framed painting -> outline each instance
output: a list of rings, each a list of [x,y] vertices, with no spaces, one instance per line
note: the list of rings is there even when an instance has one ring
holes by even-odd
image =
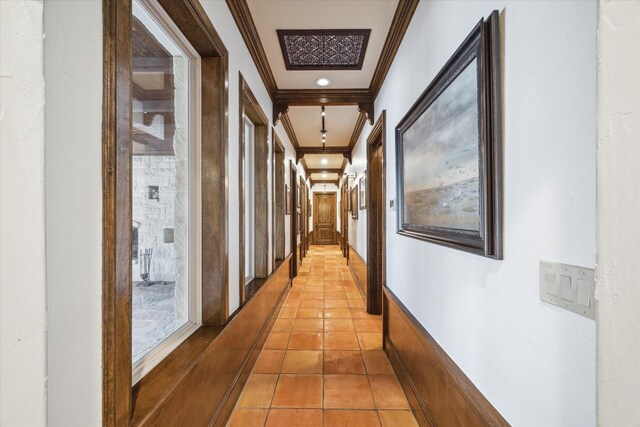
[[[299,184],[296,186],[297,188],[296,198],[297,202],[297,207],[300,208],[301,206],[301,188]]]
[[[352,219],[357,220],[358,218],[358,192],[359,187],[356,183],[356,186],[351,189],[350,192],[350,203],[351,209]]]
[[[291,212],[291,191],[289,185],[286,185],[285,196],[285,214],[290,216]]]
[[[418,99],[396,128],[396,146],[398,209],[398,233],[403,235],[497,259],[502,259],[502,122],[500,81],[499,24],[499,13],[495,10],[487,20],[481,20]]]
[[[367,201],[366,194],[367,190],[366,183],[367,176],[365,171],[359,182],[359,209],[362,210],[366,209],[366,205]]]

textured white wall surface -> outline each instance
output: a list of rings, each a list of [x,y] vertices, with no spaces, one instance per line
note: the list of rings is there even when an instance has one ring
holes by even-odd
[[[429,83],[481,18],[486,17],[496,8],[501,13],[503,44],[504,192],[504,261],[497,261],[401,236],[396,234],[397,213],[387,205],[387,284],[506,419],[516,426],[586,426],[595,424],[595,322],[539,301],[539,260],[557,261],[591,268],[595,267],[595,230],[596,2],[579,1],[434,1],[420,2],[375,105],[376,117],[387,109],[387,200],[396,199],[395,158],[395,127]],[[353,167],[347,171],[359,173],[367,167],[358,165],[365,160],[364,143],[371,129],[367,124],[358,143]],[[362,210],[356,227],[351,226],[350,237],[364,257],[364,224]]]
[[[366,140],[369,134],[371,127],[367,121],[353,152],[353,160],[351,164],[347,164],[345,171],[350,177],[348,183],[348,197],[351,189],[358,185],[359,188],[361,178],[364,174],[367,168],[367,145]],[[360,210],[358,206],[358,218],[353,220],[351,213],[348,214],[348,239],[349,243],[366,263],[367,259],[367,210]],[[380,114],[377,110],[375,114]],[[358,205],[360,203],[358,195]]]
[[[640,421],[640,261],[638,212],[640,208],[640,170],[637,165],[640,155],[640,58],[637,54],[640,50],[640,2],[600,1],[598,25],[598,133],[597,230],[598,256],[596,296],[598,300],[598,345],[597,366],[598,424],[602,426],[636,426]]]
[[[45,154],[44,107],[45,102],[43,60],[43,1],[1,1],[0,7],[0,254],[0,426],[46,426],[46,326],[45,207],[44,160]]]
[[[102,2],[98,0],[82,1],[45,1],[46,161],[47,223],[48,365],[49,392],[48,411],[49,426],[80,427],[101,425],[102,356],[102,314],[101,309],[102,257],[102,16]]]

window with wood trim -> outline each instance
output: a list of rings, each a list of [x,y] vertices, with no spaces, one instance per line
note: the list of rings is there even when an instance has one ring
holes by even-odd
[[[268,249],[269,245],[268,224],[268,166],[269,150],[268,137],[269,123],[268,119],[242,75],[240,75],[239,94],[240,101],[239,106],[239,146],[240,150],[239,161],[240,218],[244,218],[240,223],[240,281],[239,288],[241,305],[247,302],[257,291],[269,274]]]
[[[285,226],[286,204],[286,195],[284,174],[285,168],[285,150],[275,131],[272,128],[272,135],[273,181],[273,195],[274,193],[272,217],[273,215],[273,247],[274,271],[285,258]]]
[[[228,196],[227,192],[228,78],[228,52],[198,0],[103,0],[104,34],[103,131],[103,424],[109,426],[130,425],[133,420],[143,419],[158,408],[157,402],[186,372],[189,365],[168,369],[162,362],[148,375],[142,376],[165,356],[185,348],[180,342],[184,337],[189,342],[206,334],[188,334],[203,325],[224,325],[228,317]],[[144,324],[153,317],[140,317],[147,299],[137,291],[146,292],[167,308],[168,317],[154,325]],[[139,326],[149,326],[151,342],[140,342]],[[152,385],[163,383],[162,391]],[[146,367],[136,372],[135,364]]]
[[[199,268],[201,228],[200,219],[200,147],[199,120],[201,109],[199,93],[200,81],[200,56],[159,5],[153,0],[133,0],[132,51],[132,79],[133,91],[131,124],[132,154],[132,219],[137,228],[137,253],[132,252],[132,378],[134,384],[138,381],[200,326],[201,320],[200,276]]]

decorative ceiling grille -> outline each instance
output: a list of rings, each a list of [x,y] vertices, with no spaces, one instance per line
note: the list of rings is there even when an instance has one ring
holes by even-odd
[[[341,29],[337,30],[277,30],[278,36],[287,70],[360,70],[362,66],[370,33],[369,29],[364,30],[352,29]]]

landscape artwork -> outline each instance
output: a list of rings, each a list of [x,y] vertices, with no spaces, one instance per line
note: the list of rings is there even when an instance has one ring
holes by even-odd
[[[420,226],[436,227],[475,231],[479,231],[481,226],[481,203],[479,165],[480,159],[479,146],[480,140],[479,125],[477,59],[474,59],[426,109],[404,133],[402,138],[404,223]]]

